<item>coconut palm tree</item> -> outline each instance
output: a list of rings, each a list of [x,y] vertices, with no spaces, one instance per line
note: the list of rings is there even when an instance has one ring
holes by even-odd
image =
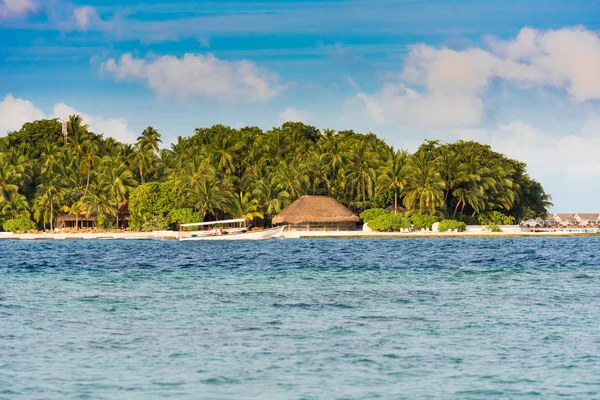
[[[250,194],[248,193],[241,192],[238,194],[233,196],[230,201],[227,209],[230,214],[235,218],[244,218],[251,221],[256,217],[260,218],[264,218],[264,214],[258,211],[259,206],[256,199],[250,199]]]
[[[445,184],[439,172],[439,163],[435,160],[430,160],[425,152],[419,152],[408,159],[408,176],[405,188],[404,204],[409,210],[416,211],[421,214],[427,209],[433,216],[436,212],[436,208],[444,205],[444,192]]]
[[[100,185],[104,190],[107,197],[114,206],[114,210],[111,214],[115,216],[117,229],[119,226],[119,208],[122,203],[126,201],[129,191],[136,183],[131,172],[119,159],[109,156],[105,156],[102,160],[98,180]]]
[[[398,206],[398,196],[403,190],[405,186],[408,174],[408,168],[407,164],[408,156],[408,152],[404,150],[395,150],[391,147],[389,158],[384,167],[381,174],[378,178],[378,183],[379,187],[385,190],[393,190],[394,194],[394,212],[396,213]]]
[[[280,212],[289,200],[289,194],[282,189],[281,185],[277,183],[274,177],[271,177],[271,179],[265,178],[258,181],[254,190],[253,194],[261,205],[262,211],[265,217],[268,218]]]
[[[77,201],[70,206],[64,205],[64,206],[60,208],[60,211],[73,215],[75,215],[75,229],[78,230],[78,224],[79,216],[87,211],[85,209],[85,204],[81,201]]]
[[[199,182],[197,186],[188,192],[188,200],[202,215],[204,220],[208,213],[215,215],[220,211],[226,210],[229,200],[229,192],[222,188],[222,187],[217,179],[207,178]]]

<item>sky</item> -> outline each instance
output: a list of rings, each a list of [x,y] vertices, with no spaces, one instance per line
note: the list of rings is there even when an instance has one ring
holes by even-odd
[[[495,150],[527,163],[529,173],[553,196],[554,212],[600,212],[600,0],[253,0],[249,1],[123,0],[0,0],[0,137],[29,120],[80,114],[95,132],[132,143],[146,126],[156,127],[167,146],[179,136],[190,136],[195,128],[220,123],[234,127],[250,125],[268,129],[290,119],[319,127],[373,132],[396,147],[414,151],[426,138],[449,142],[461,139],[488,143]]]

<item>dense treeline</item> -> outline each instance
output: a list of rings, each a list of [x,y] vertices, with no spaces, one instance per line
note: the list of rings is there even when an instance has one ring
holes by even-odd
[[[166,225],[186,219],[233,217],[255,218],[269,225],[272,217],[303,194],[331,195],[356,212],[392,204],[403,205],[410,213],[429,214],[471,222],[483,214],[495,211],[520,219],[545,215],[550,199],[539,183],[527,176],[524,164],[492,151],[490,147],[474,142],[443,143],[428,140],[413,154],[391,147],[373,134],[361,134],[350,131],[319,130],[301,123],[289,122],[265,132],[255,126],[236,129],[221,125],[197,129],[191,137],[179,137],[170,149],[161,149],[161,135],[151,127],[145,128],[135,144],[123,144],[90,131],[79,116],[71,116],[67,125],[68,137],[63,137],[58,120],[44,120],[27,123],[19,130],[0,139],[0,224],[9,220],[29,218],[41,228],[52,228],[59,214],[96,215],[99,223],[106,226],[117,224],[119,206],[132,198],[133,227],[140,229],[150,218]],[[162,192],[162,197],[145,203],[163,202],[162,208],[154,213],[143,208],[144,198]],[[168,208],[185,217],[169,218]]]

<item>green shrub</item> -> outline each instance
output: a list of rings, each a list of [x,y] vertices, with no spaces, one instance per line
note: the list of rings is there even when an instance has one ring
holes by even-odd
[[[17,233],[18,232],[28,232],[29,230],[33,230],[37,228],[36,224],[27,217],[18,217],[20,218],[12,219],[8,220],[3,223],[2,227],[4,231],[9,232]]]
[[[390,212],[382,208],[373,208],[364,211],[360,214],[360,218],[362,219],[364,223],[368,223],[372,221],[380,216],[389,214]]]
[[[137,187],[130,193],[129,204],[131,215],[130,227],[135,230],[139,229],[143,229],[144,224],[150,221],[154,216],[166,217],[168,213],[176,208],[179,201],[176,191],[176,184],[172,181],[154,182],[146,183]]]
[[[403,229],[407,229],[411,226],[410,222],[408,218],[401,214],[387,213],[388,214],[381,215],[370,222],[369,223],[369,227],[375,231],[388,232],[392,232],[399,231]]]
[[[466,231],[466,224],[463,222],[461,222],[453,220],[444,220],[439,223],[439,229],[438,227],[439,232],[443,232],[452,231],[462,232]]]
[[[499,225],[493,224],[492,224],[485,226],[485,230],[496,233],[502,232],[502,230]]]
[[[510,225],[514,224],[515,220],[513,216],[506,215],[498,211],[494,211],[489,213],[480,214],[478,218],[479,223],[483,225]]]
[[[166,230],[169,225],[167,219],[162,216],[156,215],[151,217],[146,221],[142,225],[142,231],[147,232]]]
[[[438,217],[426,214],[420,214],[422,215],[414,214],[410,219],[415,229],[421,230],[422,229],[426,229],[431,230],[434,223],[438,221]]]
[[[195,223],[202,222],[203,218],[201,214],[195,212],[190,208],[178,208],[170,211],[167,216],[167,221],[170,225],[174,225],[178,226],[182,224]]]

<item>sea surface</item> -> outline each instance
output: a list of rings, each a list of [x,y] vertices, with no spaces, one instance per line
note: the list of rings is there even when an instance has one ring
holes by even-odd
[[[600,238],[378,239],[281,240],[249,242],[189,242],[134,240],[0,241],[0,399],[213,399],[255,399],[552,398],[600,398]]]

